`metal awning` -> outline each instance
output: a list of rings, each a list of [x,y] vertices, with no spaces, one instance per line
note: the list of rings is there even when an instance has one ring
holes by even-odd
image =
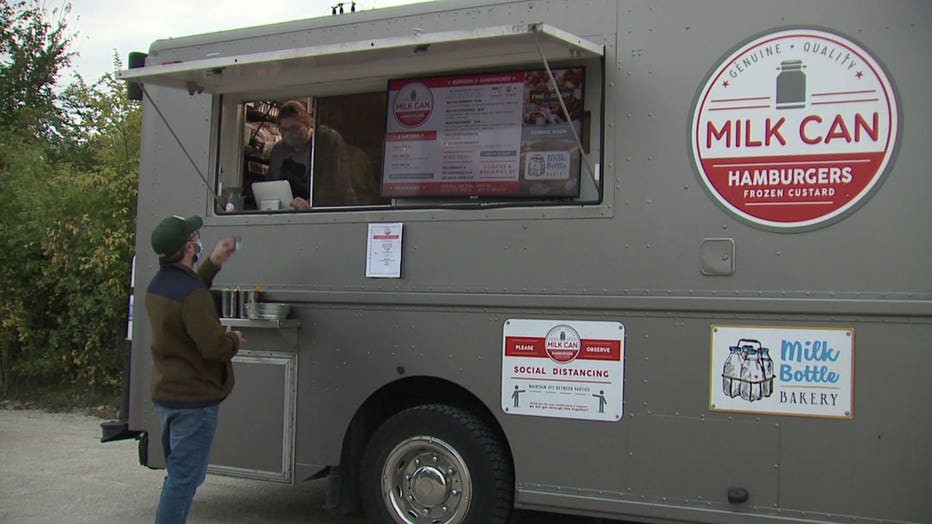
[[[546,24],[534,23],[410,35],[227,56],[213,56],[194,60],[148,65],[144,67],[119,71],[119,79],[186,89],[190,92],[233,93],[250,91],[263,88],[338,82],[362,78],[383,77],[393,78],[459,69],[501,66],[541,61],[541,52],[547,61],[602,57],[604,46]]]

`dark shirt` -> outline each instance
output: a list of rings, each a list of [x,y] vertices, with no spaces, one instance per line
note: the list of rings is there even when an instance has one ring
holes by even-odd
[[[293,196],[310,200],[310,184],[313,179],[313,205],[320,206],[353,204],[357,201],[353,184],[344,166],[344,157],[346,153],[346,145],[341,135],[331,128],[320,125],[314,128],[312,148],[305,151],[296,151],[282,140],[276,143],[271,150],[267,180],[288,180]],[[315,176],[311,177],[312,163]]]

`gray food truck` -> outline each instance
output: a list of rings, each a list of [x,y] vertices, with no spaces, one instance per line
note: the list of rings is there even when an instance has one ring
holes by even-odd
[[[120,74],[143,99],[137,246],[138,294],[158,269],[148,234],[163,216],[203,214],[205,245],[235,234],[244,242],[213,285],[226,298],[261,288],[246,308],[224,307],[222,323],[243,331],[247,342],[235,358],[237,387],[223,404],[211,461],[211,472],[290,483],[329,477],[331,507],[363,510],[371,522],[503,524],[515,508],[607,518],[683,522],[929,522],[932,517],[932,204],[932,75],[932,3],[920,0],[881,1],[459,0],[427,3],[158,41]],[[151,335],[145,309],[136,309],[125,435],[138,437],[143,465],[164,466],[149,389]],[[313,115],[313,147],[282,162],[274,149],[289,131],[277,115],[292,100]]]

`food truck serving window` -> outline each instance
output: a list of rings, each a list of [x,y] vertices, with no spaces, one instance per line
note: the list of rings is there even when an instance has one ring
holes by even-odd
[[[587,65],[563,65],[549,70],[532,68],[506,69],[501,71],[377,80],[379,91],[338,95],[235,99],[223,102],[218,171],[220,213],[291,212],[369,207],[439,207],[475,204],[516,206],[599,202],[597,170],[592,170],[591,157],[597,158],[598,150],[590,150],[591,134],[600,132],[598,110],[588,108],[589,90],[599,91],[599,67]]]
[[[397,80],[389,81],[384,155],[381,176],[381,195],[391,197],[574,197],[579,195],[581,146],[575,138],[583,133],[584,84],[585,70],[579,67],[554,70],[555,90],[546,71],[519,71]]]

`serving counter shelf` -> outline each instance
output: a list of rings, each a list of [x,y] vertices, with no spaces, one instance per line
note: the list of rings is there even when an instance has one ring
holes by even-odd
[[[220,323],[225,326],[244,328],[251,328],[282,329],[297,328],[301,326],[301,322],[296,319],[270,320],[262,319],[233,318],[225,317],[220,317]]]

